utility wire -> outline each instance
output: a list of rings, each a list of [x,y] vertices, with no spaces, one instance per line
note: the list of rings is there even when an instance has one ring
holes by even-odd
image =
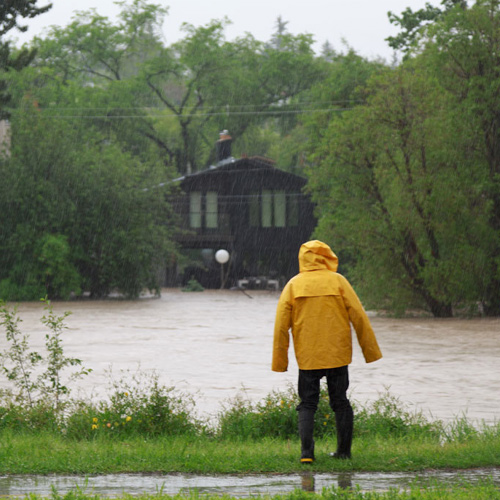
[[[70,119],[74,118],[85,119],[108,119],[110,120],[121,119],[142,118],[147,117],[152,118],[183,117],[197,117],[220,116],[237,116],[260,115],[287,115],[313,113],[325,113],[347,111],[354,108],[331,108],[325,109],[321,108],[317,109],[301,110],[295,110],[255,111],[223,112],[201,113],[189,113],[185,114],[165,113],[138,115],[110,115],[106,114],[98,115],[61,115],[63,114],[54,115],[46,114],[45,118],[64,119]]]
[[[105,110],[107,111],[115,109],[130,110],[153,110],[157,109],[161,110],[165,108],[159,108],[156,104],[149,106],[133,106],[121,107],[117,106],[113,107],[106,106],[94,107],[68,107],[70,106],[60,107],[52,106],[49,108],[43,108],[43,110],[100,110]],[[326,105],[352,103],[361,104],[366,101],[349,99],[347,100],[325,101],[307,101],[291,104],[287,104],[281,107],[291,107],[300,108],[308,106],[314,106],[316,107]],[[257,108],[261,106],[258,104],[227,104],[218,106],[220,108],[227,110],[230,108],[234,109],[245,108]],[[198,109],[202,109],[205,107],[213,107],[211,106],[202,106]],[[279,106],[277,103],[275,106]]]

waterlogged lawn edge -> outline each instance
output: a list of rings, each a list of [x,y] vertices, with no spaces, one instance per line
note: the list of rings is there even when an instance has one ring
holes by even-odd
[[[298,440],[269,439],[237,441],[200,437],[192,438],[183,436],[146,439],[138,437],[121,441],[98,439],[91,441],[75,441],[52,435],[40,433],[31,435],[2,432],[0,436],[0,474],[97,474],[120,473],[173,473],[228,474],[292,473],[304,471],[304,466],[299,463],[300,447]],[[317,459],[309,469],[316,472],[351,471],[420,471],[432,469],[468,469],[500,466],[500,439],[498,435],[494,438],[483,436],[464,442],[453,442],[441,444],[423,440],[374,439],[362,438],[354,442],[353,460],[341,461],[333,459],[327,455],[335,447],[334,439],[317,440]]]

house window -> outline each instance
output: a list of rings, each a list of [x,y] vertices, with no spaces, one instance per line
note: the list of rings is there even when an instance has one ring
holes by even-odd
[[[284,191],[276,191],[274,194],[274,227],[286,227],[286,195]]]
[[[273,191],[264,189],[261,193],[255,192],[251,194],[249,205],[249,222],[250,226],[268,228],[272,227],[283,228],[289,226],[298,226],[298,196],[293,194],[288,194],[282,190]]]
[[[272,191],[266,190],[262,190],[262,210],[261,214],[262,216],[261,221],[262,227],[267,228],[272,226],[272,206],[273,196]]]
[[[201,192],[190,192],[190,228],[201,228],[202,214],[202,197]]]
[[[190,227],[196,229],[204,227],[207,228],[218,228],[218,197],[217,192],[211,191],[203,196],[201,192],[190,192]]]
[[[218,228],[218,199],[217,192],[210,191],[206,193],[206,208],[205,219],[207,228]]]
[[[293,194],[288,196],[288,226],[295,227],[299,225],[299,200],[300,195],[296,194]]]
[[[260,193],[256,192],[252,192],[250,196],[249,213],[249,222],[251,227],[260,227]]]

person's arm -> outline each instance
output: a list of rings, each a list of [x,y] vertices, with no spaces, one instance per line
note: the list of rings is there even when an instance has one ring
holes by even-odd
[[[342,276],[342,296],[351,322],[355,329],[359,344],[361,348],[366,362],[371,363],[383,357],[379,347],[373,330],[368,317],[356,293],[348,281]]]
[[[284,289],[280,297],[277,308],[274,330],[273,350],[272,359],[272,371],[281,372],[287,371],[288,365],[289,334],[289,330],[291,327],[291,314],[292,306],[290,298],[290,288],[288,284]]]

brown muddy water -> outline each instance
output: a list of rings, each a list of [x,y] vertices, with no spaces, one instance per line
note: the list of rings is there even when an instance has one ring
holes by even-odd
[[[239,291],[223,291],[217,290],[187,293],[172,289],[163,289],[161,298],[144,297],[136,301],[119,300],[59,302],[53,304],[55,312],[71,311],[63,337],[66,354],[80,358],[84,366],[94,370],[89,376],[77,383],[78,390],[90,397],[105,397],[109,390],[110,368],[114,379],[131,376],[123,371],[158,372],[161,382],[193,396],[199,416],[215,418],[222,407],[238,396],[257,402],[275,389],[284,390],[296,383],[298,369],[291,350],[289,372],[276,374],[270,370],[274,318],[279,292],[249,291],[250,297]],[[500,319],[398,319],[379,317],[369,312],[384,358],[367,365],[356,342],[350,373],[350,392],[352,400],[365,404],[388,392],[399,399],[411,411],[422,411],[427,418],[449,421],[465,415],[471,421],[491,423],[500,421]],[[33,349],[42,351],[46,331],[40,321],[44,312],[42,303],[22,303],[18,308],[22,331],[29,334]],[[0,339],[0,351],[6,347],[6,341],[2,331]],[[0,378],[0,386],[6,386],[6,380]]]

